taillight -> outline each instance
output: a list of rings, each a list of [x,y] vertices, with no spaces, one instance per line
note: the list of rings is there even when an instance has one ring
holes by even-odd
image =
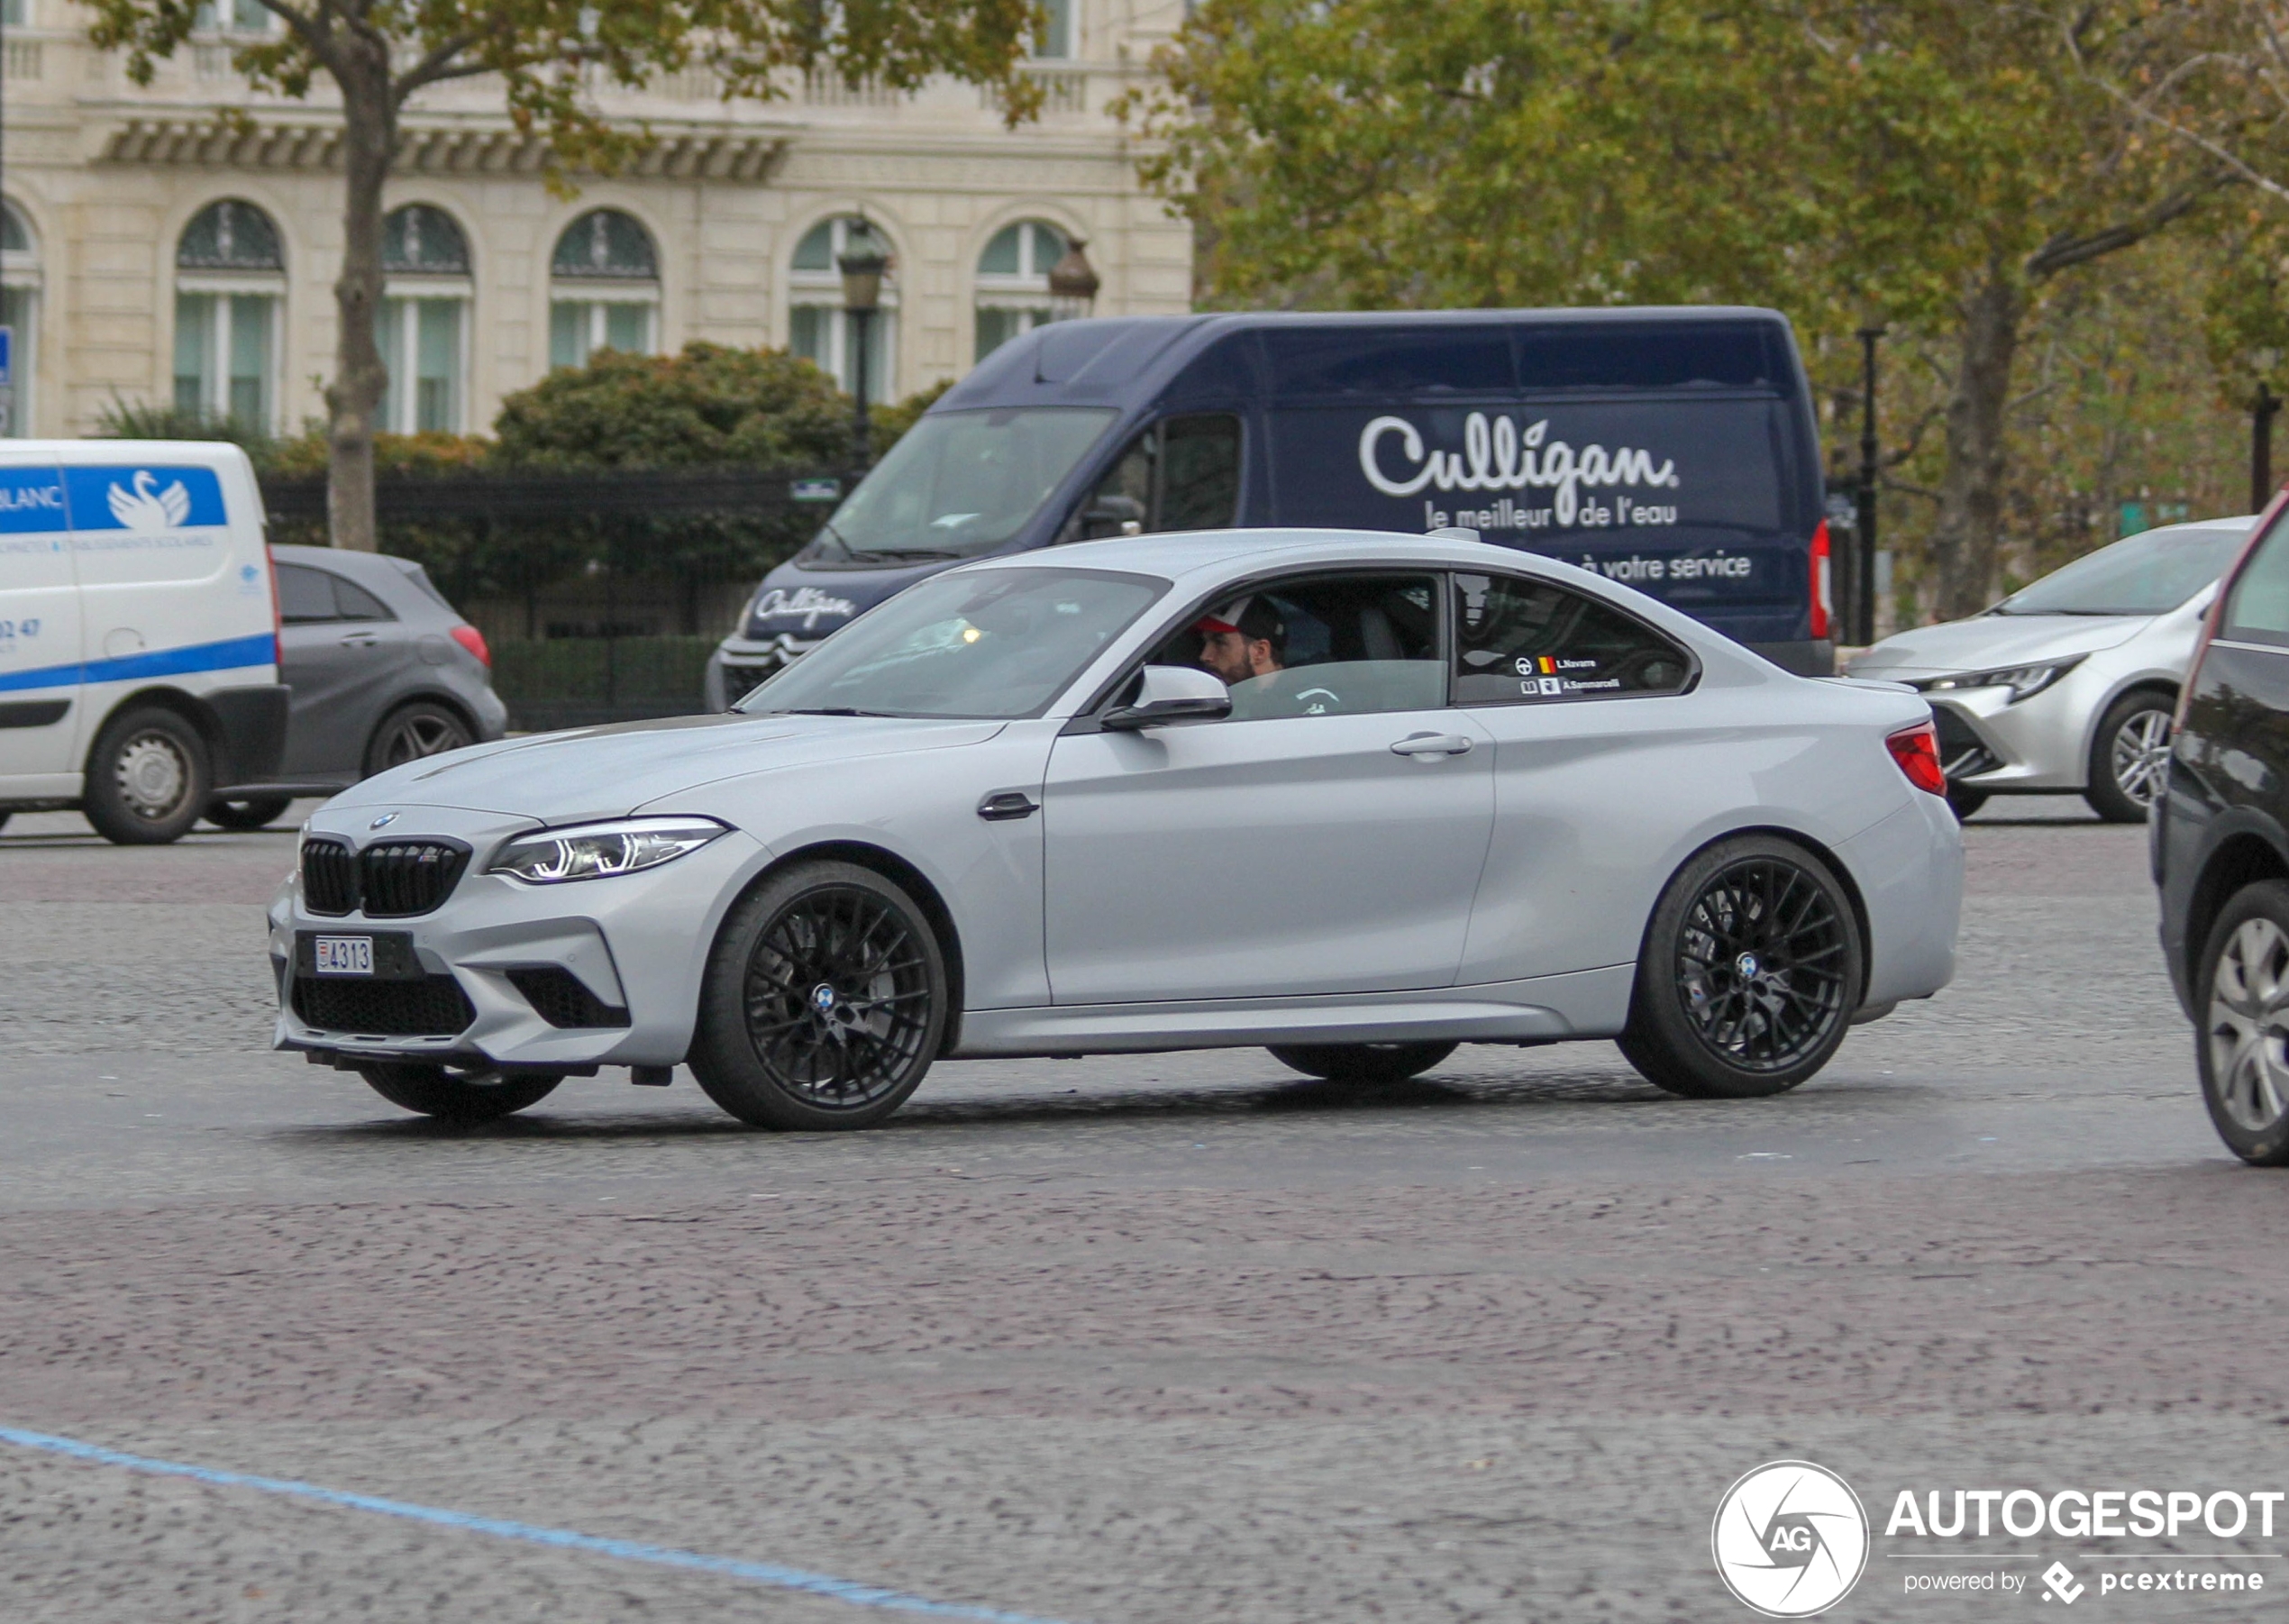
[[[474,626],[464,623],[451,627],[451,635],[453,640],[489,669],[490,659],[488,647],[480,631]]]
[[[1831,552],[1828,523],[1822,518],[1814,532],[1810,546],[1810,636],[1816,640],[1828,637],[1833,606],[1831,582]]]
[[[1887,735],[1885,744],[1902,772],[1916,788],[1943,797],[1948,789],[1940,761],[1934,724],[1928,721]]]

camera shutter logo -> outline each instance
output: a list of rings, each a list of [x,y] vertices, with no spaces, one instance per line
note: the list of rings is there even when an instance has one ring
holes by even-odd
[[[1739,1478],[1722,1497],[1711,1528],[1712,1553],[1719,1574],[1736,1598],[1758,1613],[1776,1619],[1805,1618],[1825,1611],[1850,1592],[1864,1571],[1868,1554],[1869,1527],[1865,1510],[1850,1486],[1834,1473],[1808,1461],[1779,1461],[1762,1465]]]

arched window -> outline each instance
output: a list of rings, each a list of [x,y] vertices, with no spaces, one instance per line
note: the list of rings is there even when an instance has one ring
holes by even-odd
[[[177,250],[174,399],[179,408],[216,417],[228,417],[264,429],[275,428],[276,376],[285,282],[283,256],[277,227],[263,211],[242,200],[223,200],[205,207],[184,229]]]
[[[846,391],[853,389],[852,322],[844,306],[843,285],[837,261],[848,243],[855,215],[822,220],[803,236],[793,253],[789,281],[789,344],[791,352],[813,360]],[[897,294],[891,278],[884,278],[880,303],[868,333],[868,395],[877,402],[889,398],[889,380],[896,376]]]
[[[0,434],[22,436],[32,422],[32,394],[35,368],[36,322],[41,289],[41,268],[36,241],[24,219],[14,205],[0,201],[0,323],[9,331],[9,365],[12,390],[5,417],[0,417]]]
[[[467,320],[472,290],[470,258],[465,235],[449,214],[427,205],[409,205],[393,211],[384,221],[382,252],[386,292],[377,313],[376,336],[391,379],[381,406],[380,427],[397,433],[462,430]]]
[[[979,260],[976,285],[976,358],[980,360],[1008,341],[1055,319],[1048,283],[1049,271],[1068,251],[1069,242],[1056,227],[1036,220],[1007,225],[989,240]]]
[[[609,348],[646,354],[656,349],[660,290],[657,255],[650,234],[635,218],[616,209],[595,209],[575,220],[559,237],[552,260],[551,366],[581,366],[596,350]]]

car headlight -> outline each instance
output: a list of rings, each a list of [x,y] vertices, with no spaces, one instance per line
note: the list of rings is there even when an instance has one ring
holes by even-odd
[[[2078,655],[2065,660],[1923,680],[1911,685],[1922,692],[1947,692],[1998,688],[2010,689],[2006,703],[2016,704],[2053,685],[2079,664],[2087,656]]]
[[[624,874],[658,866],[699,848],[728,831],[726,826],[705,817],[640,817],[551,830],[515,839],[497,854],[488,871],[538,884],[566,882]]]

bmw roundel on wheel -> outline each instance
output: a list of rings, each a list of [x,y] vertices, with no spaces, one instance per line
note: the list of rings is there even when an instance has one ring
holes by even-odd
[[[862,1127],[895,1112],[939,1059],[1259,1045],[1310,1076],[1394,1082],[1438,1064],[1459,1045],[1612,1039],[1651,1081],[1688,1097],[1755,1097],[1794,1088],[1828,1063],[1850,1026],[1944,987],[1953,969],[1963,860],[1926,702],[1903,688],[1792,676],[1672,608],[1572,566],[1458,538],[1327,531],[1223,531],[1121,538],[980,561],[921,579],[761,685],[730,713],[510,740],[406,762],[341,794],[312,818],[269,924],[281,999],[277,1044],[354,1072],[401,1108],[475,1120],[531,1106],[566,1078],[627,1066],[644,1082],[687,1063],[713,1100],[747,1123],[782,1128]]]

